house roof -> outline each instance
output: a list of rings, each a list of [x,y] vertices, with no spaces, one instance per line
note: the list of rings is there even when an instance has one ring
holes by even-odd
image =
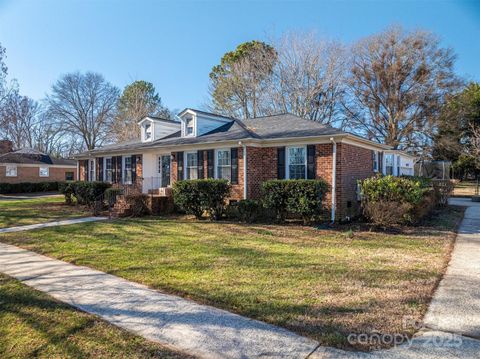
[[[388,146],[382,145],[377,143],[321,123],[304,119],[292,114],[285,113],[277,115],[261,117],[250,119],[241,120],[220,116],[231,121],[211,131],[195,137],[181,137],[181,132],[179,131],[151,142],[143,143],[139,140],[109,145],[92,151],[81,153],[77,157],[89,156],[97,153],[101,153],[142,150],[143,149],[182,146],[202,144],[219,143],[226,141],[244,140],[250,140],[263,141],[302,138],[325,136],[347,136],[355,140],[365,142],[384,148],[391,148]],[[199,111],[187,108],[180,113],[190,110],[213,116],[218,116],[203,111]]]
[[[76,166],[76,161],[74,160],[65,159],[52,157],[51,156],[35,150],[26,148],[0,155],[0,163],[24,164],[43,165],[41,164],[50,165]]]
[[[175,120],[163,118],[164,117],[152,116],[146,116],[136,122],[139,123],[139,124],[145,120],[147,119],[151,119],[157,121],[165,122],[167,123],[180,124],[180,122]]]

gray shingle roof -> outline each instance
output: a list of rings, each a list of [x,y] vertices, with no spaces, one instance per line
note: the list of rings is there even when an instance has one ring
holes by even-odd
[[[24,149],[4,154],[0,156],[0,163],[28,164],[43,165],[41,164],[52,165],[76,166],[76,161],[67,159],[57,158],[52,157],[48,155],[35,150],[27,149]]]
[[[351,135],[341,130],[313,121],[304,119],[289,113],[241,120],[225,117],[231,120],[231,121],[212,131],[196,137],[181,137],[180,131],[174,133],[163,138],[147,143],[143,143],[139,140],[121,143],[105,146],[96,150],[80,154],[79,156],[101,152],[116,151],[131,151],[157,147],[170,147],[227,141],[255,139],[260,140],[285,139],[335,135]],[[191,110],[209,115],[218,115],[196,110]]]

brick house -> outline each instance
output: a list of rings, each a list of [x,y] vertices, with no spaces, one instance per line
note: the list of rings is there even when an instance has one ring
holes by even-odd
[[[178,115],[179,122],[153,117],[146,117],[139,122],[142,137],[138,140],[110,145],[77,155],[78,165],[78,176],[80,180],[99,180],[127,184],[138,183],[144,193],[168,193],[168,188],[178,179],[217,178],[227,178],[233,186],[230,200],[255,199],[261,197],[261,185],[264,180],[302,178],[308,179],[323,178],[330,184],[330,191],[325,198],[325,205],[331,209],[332,221],[356,215],[359,208],[357,189],[357,180],[373,176],[377,171],[395,175],[404,174],[413,168],[413,157],[398,151],[394,151],[389,147],[317,122],[306,120],[290,114],[286,114],[242,120],[235,119],[187,108]]]
[[[0,154],[0,183],[44,182],[62,181],[69,180],[76,180],[77,165],[75,160],[70,160],[52,157],[43,153],[30,149],[24,149],[13,151],[9,141],[0,141],[0,149],[6,153]]]

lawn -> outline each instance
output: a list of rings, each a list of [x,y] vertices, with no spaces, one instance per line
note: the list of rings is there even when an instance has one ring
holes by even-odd
[[[453,194],[459,196],[470,196],[475,195],[476,188],[477,184],[476,181],[461,181],[463,182],[458,182],[455,186]]]
[[[67,206],[64,202],[64,196],[57,196],[55,197],[39,198],[20,200],[0,200],[0,228],[47,222],[56,220],[87,216],[92,214],[79,206]]]
[[[323,344],[349,348],[346,338],[350,332],[413,333],[413,328],[402,328],[402,317],[407,315],[422,319],[434,290],[445,269],[454,238],[454,230],[463,215],[463,209],[452,207],[442,211],[421,226],[388,233],[371,231],[358,226],[339,228],[335,230],[321,230],[306,226],[252,225],[198,221],[183,217],[130,219],[68,226],[4,235],[0,240],[27,248],[66,261],[95,268],[171,293],[285,327],[318,340]]]
[[[59,302],[49,296],[24,285],[18,281],[0,274],[0,358],[9,358],[128,358],[187,358],[186,355],[176,353],[163,347],[156,343],[149,342],[140,337],[128,333],[93,316],[77,310]]]

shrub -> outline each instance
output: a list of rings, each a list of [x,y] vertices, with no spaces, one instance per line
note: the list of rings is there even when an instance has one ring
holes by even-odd
[[[71,205],[73,204],[73,190],[72,183],[68,182],[64,182],[64,183],[59,184],[59,192],[64,195],[66,204]]]
[[[73,196],[77,199],[77,203],[84,205],[93,206],[98,198],[99,197],[104,194],[107,189],[111,187],[111,184],[104,182],[91,182],[77,181],[75,182],[71,182],[70,184],[72,191]]]
[[[260,219],[260,217],[263,217],[262,208],[262,204],[259,202],[254,200],[250,200],[241,200],[237,202],[233,203],[228,206],[228,213],[230,218],[243,222],[252,223]]]
[[[454,189],[454,184],[449,180],[433,180],[432,183],[433,190],[435,195],[435,200],[438,206],[444,206],[448,205],[448,201]]]
[[[230,193],[231,187],[227,180],[219,179],[202,179],[200,180],[185,180],[175,182],[173,186],[173,193],[175,205],[179,206],[183,210],[188,214],[193,214],[197,219],[201,218],[204,212],[207,212],[212,219],[217,220],[222,216],[225,210],[226,200]]]
[[[426,181],[422,181],[416,178],[385,176],[378,176],[366,179],[360,182],[362,207],[364,214],[369,220],[378,225],[384,226],[405,223],[411,223],[416,221],[429,212],[431,208],[429,201],[424,200],[432,190],[426,187]]]
[[[328,190],[328,184],[323,180],[270,180],[262,184],[263,197],[263,202],[266,207],[275,211],[277,221],[284,221],[288,213],[299,215],[301,216],[305,224],[313,220],[313,218],[321,212],[323,199],[325,194]]]
[[[117,196],[122,194],[123,192],[123,190],[119,188],[115,188],[111,187],[105,190],[105,200],[111,205],[115,204],[116,202]]]
[[[130,194],[125,197],[125,199],[126,203],[130,205],[131,216],[134,217],[139,217],[149,213],[148,204],[147,205],[148,196],[144,194],[138,193],[134,193],[136,194]]]
[[[60,185],[64,182],[58,182],[55,181],[51,182],[41,182],[35,183],[31,182],[15,183],[0,183],[0,194],[24,193],[41,192],[54,191],[58,191]]]

